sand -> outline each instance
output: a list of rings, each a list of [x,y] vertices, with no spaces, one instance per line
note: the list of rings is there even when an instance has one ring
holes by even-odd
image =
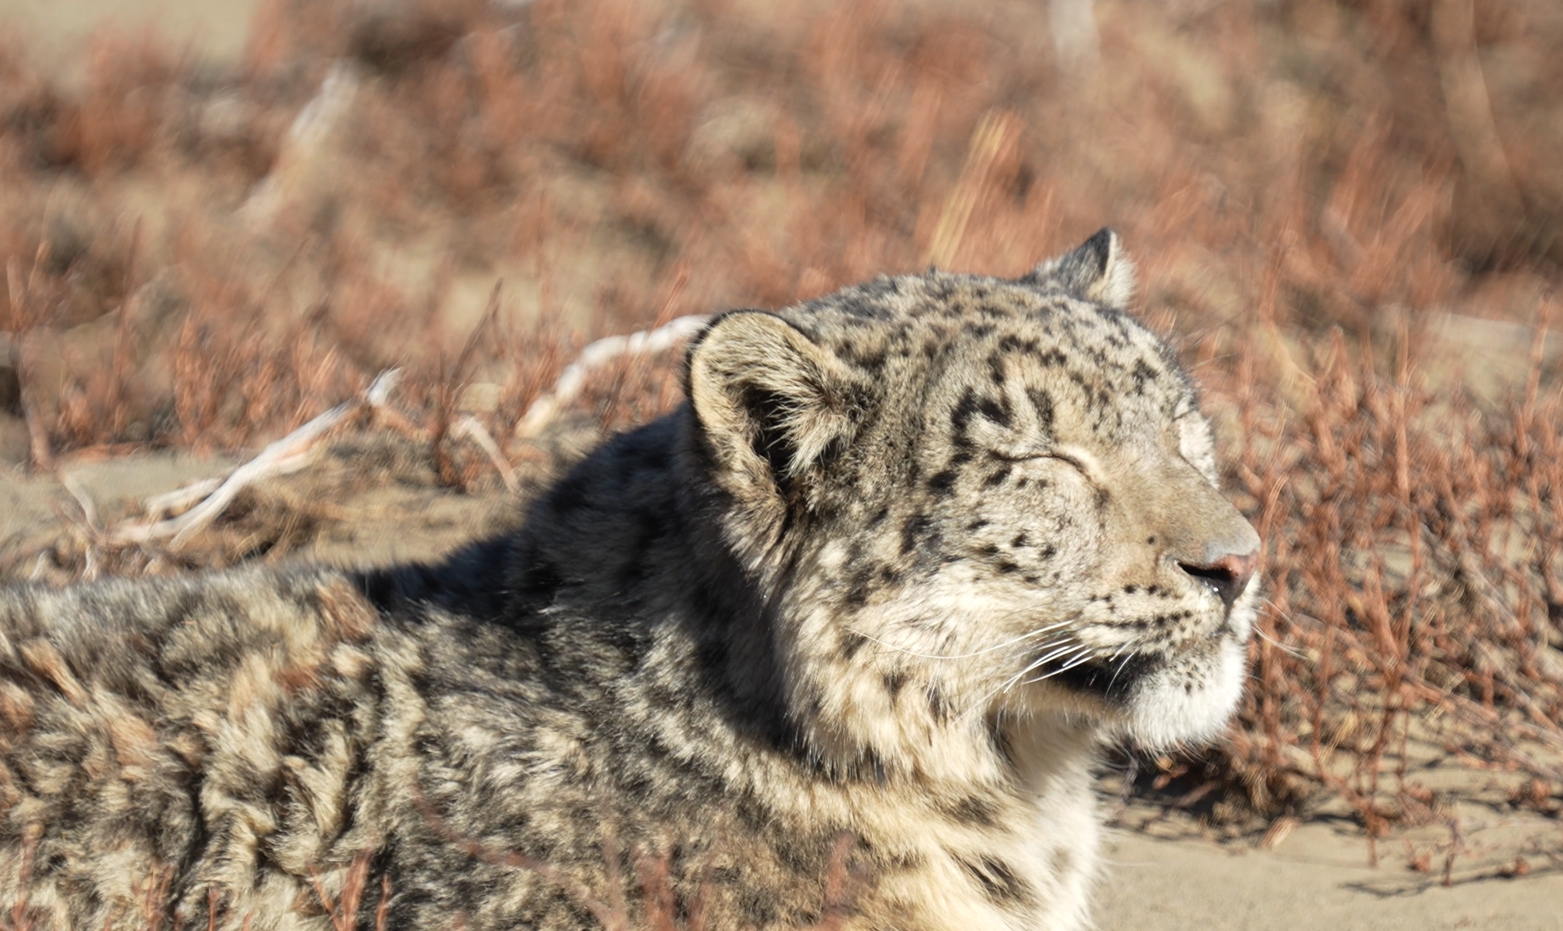
[[[26,36],[30,60],[40,63],[57,63],[63,68],[79,67],[82,57],[76,54],[93,33],[100,30],[135,33],[153,30],[176,48],[188,48],[206,60],[235,62],[243,51],[252,14],[259,5],[259,0],[40,0],[7,0],[0,4],[0,32]]]
[[[1535,871],[1524,877],[1504,878],[1495,874],[1503,859],[1512,863],[1515,851],[1549,835],[1554,851],[1563,839],[1563,828],[1555,820],[1461,804],[1465,821],[1486,825],[1467,836],[1472,853],[1456,858],[1450,887],[1442,884],[1443,851],[1437,850],[1430,873],[1415,872],[1408,864],[1406,844],[1423,850],[1449,838],[1447,827],[1403,831],[1379,842],[1381,865],[1371,866],[1366,838],[1355,824],[1325,817],[1299,824],[1275,849],[1260,849],[1253,837],[1223,844],[1200,836],[1200,827],[1185,816],[1172,816],[1151,830],[1116,830],[1105,854],[1110,865],[1098,899],[1097,917],[1101,929],[1174,929],[1178,931],[1283,928],[1299,931],[1430,931],[1434,929],[1486,929],[1510,931],[1555,931],[1563,926],[1563,874],[1544,857],[1525,858]]]

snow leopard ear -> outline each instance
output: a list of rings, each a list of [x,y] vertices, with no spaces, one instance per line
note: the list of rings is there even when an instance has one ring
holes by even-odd
[[[779,505],[791,499],[795,485],[852,436],[860,400],[851,369],[780,316],[762,311],[738,310],[716,317],[690,348],[687,371],[687,389],[697,421],[720,473],[718,479],[740,498],[771,498]]]
[[[1111,228],[1103,228],[1071,252],[1040,263],[1024,280],[1040,283],[1052,282],[1064,290],[1089,300],[1117,308],[1125,308],[1132,298],[1135,285],[1134,265],[1124,253],[1120,238]]]

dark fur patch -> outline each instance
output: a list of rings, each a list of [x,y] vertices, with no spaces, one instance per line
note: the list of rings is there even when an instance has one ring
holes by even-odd
[[[1044,432],[1051,435],[1054,426],[1055,416],[1055,411],[1053,399],[1045,390],[1030,388],[1025,392],[1035,411]]]
[[[978,401],[978,411],[982,416],[998,425],[1005,427],[1011,426],[1012,421],[1011,414],[1007,402],[984,397]]]
[[[991,828],[998,826],[999,807],[991,801],[975,796],[967,796],[945,809],[948,816],[957,823],[984,828]]]
[[[973,862],[957,858],[962,867],[972,876],[985,895],[996,904],[1008,907],[1023,906],[1033,902],[1034,893],[1026,882],[1018,877],[1006,863],[994,857],[984,856]]]
[[[847,630],[842,632],[840,639],[840,651],[843,658],[849,661],[868,643],[868,639],[855,631]]]
[[[979,405],[977,395],[974,389],[968,387],[964,392],[951,413],[951,425],[956,435],[964,435],[968,428],[971,417],[977,413]]]
[[[1005,465],[986,476],[983,481],[981,487],[984,489],[990,489],[1001,485],[1008,477],[1011,474],[1013,466],[1009,464]]]
[[[942,691],[937,684],[930,684],[925,691],[925,696],[930,711],[936,722],[942,724],[947,723],[953,711]]]
[[[898,670],[885,674],[881,680],[889,696],[893,702],[897,699],[901,691],[907,683],[908,675],[902,671]]]

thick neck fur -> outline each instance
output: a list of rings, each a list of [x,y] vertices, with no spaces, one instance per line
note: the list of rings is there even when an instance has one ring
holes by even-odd
[[[721,745],[721,754],[688,757],[709,760],[730,799],[758,799],[777,844],[794,845],[803,837],[855,836],[868,873],[877,877],[863,926],[921,928],[1073,928],[1083,920],[1098,833],[1090,776],[1098,740],[1093,730],[1061,716],[1020,717],[968,712],[981,683],[980,664],[917,664],[871,643],[843,652],[841,624],[817,589],[820,553],[789,549],[786,534],[763,572],[745,566],[722,519],[733,512],[702,471],[706,466],[684,410],[608,443],[536,503],[526,527],[499,550],[469,558],[510,566],[504,593],[494,600],[464,595],[446,605],[464,614],[489,604],[493,620],[548,648],[562,680],[590,680],[604,688],[602,669],[618,669],[606,688],[622,690],[611,708],[640,745]],[[627,694],[659,689],[687,710],[639,712]],[[885,679],[903,675],[898,699],[886,702]],[[576,676],[571,663],[593,663],[596,673]],[[793,529],[828,538],[818,526]]]
[[[502,617],[519,628],[558,622],[602,625],[605,605],[626,606],[625,624],[662,626],[701,656],[703,663],[664,670],[665,675],[691,675],[683,686],[726,706],[728,721],[801,765],[843,781],[911,782],[928,791],[958,793],[970,787],[1028,796],[1089,765],[1099,738],[1081,719],[1057,715],[1017,717],[995,714],[980,705],[993,695],[982,657],[940,661],[861,641],[818,588],[825,552],[795,545],[810,527],[794,523],[758,561],[730,519],[736,509],[705,471],[711,468],[686,408],[614,440],[544,496],[506,557],[512,566]]]

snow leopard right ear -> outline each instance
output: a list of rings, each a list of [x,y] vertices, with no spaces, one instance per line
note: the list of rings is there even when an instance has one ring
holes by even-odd
[[[1125,254],[1119,237],[1111,228],[1103,228],[1071,252],[1042,262],[1021,280],[1041,284],[1051,282],[1070,293],[1115,308],[1125,308],[1132,298],[1135,287],[1135,274],[1133,264]]]
[[[854,432],[862,397],[852,370],[833,354],[781,317],[764,311],[738,310],[717,317],[693,343],[688,355],[687,388],[693,410],[717,468],[717,477],[735,496],[753,506],[788,505],[823,461],[848,441]]]

